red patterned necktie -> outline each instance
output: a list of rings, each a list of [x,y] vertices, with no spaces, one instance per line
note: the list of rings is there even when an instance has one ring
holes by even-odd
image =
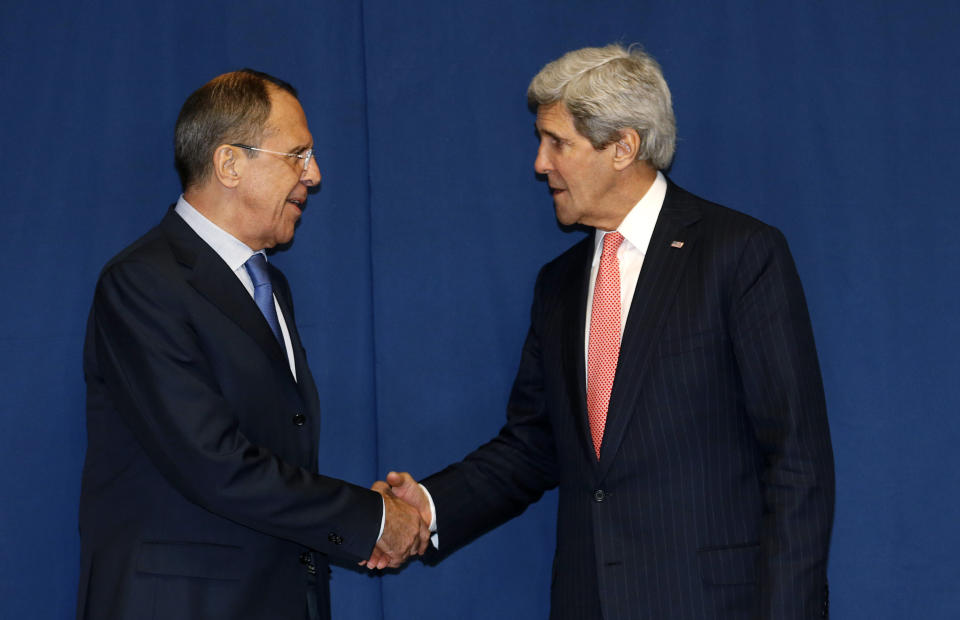
[[[602,253],[595,284],[591,311],[587,379],[587,405],[592,439],[598,460],[602,441],[621,342],[621,307],[619,262],[616,253],[624,237],[619,232],[611,232],[604,235]]]

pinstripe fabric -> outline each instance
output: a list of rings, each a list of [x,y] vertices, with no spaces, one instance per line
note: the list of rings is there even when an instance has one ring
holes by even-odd
[[[497,437],[457,463],[423,481],[434,497],[444,554],[515,515],[547,489],[559,484],[558,541],[554,564],[551,619],[815,619],[826,614],[826,567],[834,499],[833,459],[820,374],[806,306],[792,257],[779,231],[749,217],[695,197],[671,184],[645,259],[623,337],[599,463],[594,457],[585,414],[583,332],[591,240],[583,241],[543,268],[538,278],[530,329],[508,408],[508,421]]]

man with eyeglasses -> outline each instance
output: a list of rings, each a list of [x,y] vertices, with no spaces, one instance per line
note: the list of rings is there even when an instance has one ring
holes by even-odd
[[[329,619],[328,554],[351,562],[367,559],[375,547],[394,566],[425,549],[429,533],[415,510],[392,497],[319,474],[317,470],[318,396],[296,328],[290,289],[284,276],[265,259],[264,250],[291,241],[312,187],[321,182],[310,132],[294,87],[271,76],[247,69],[219,76],[193,93],[182,107],[175,129],[175,161],[184,192],[159,225],[107,263],[98,282],[89,319],[84,354],[87,400],[88,445],[80,503],[81,563],[77,618]]]

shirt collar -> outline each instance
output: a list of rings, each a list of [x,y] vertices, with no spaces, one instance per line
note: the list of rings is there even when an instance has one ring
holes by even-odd
[[[655,180],[644,195],[625,217],[617,229],[631,245],[645,255],[657,220],[664,201],[667,189],[667,183],[663,174],[658,170]],[[601,254],[602,242],[604,236],[608,231],[597,229],[594,240],[594,264],[598,261]]]
[[[227,232],[215,224],[186,201],[181,194],[174,209],[177,213],[225,262],[231,270],[236,271],[256,252]]]

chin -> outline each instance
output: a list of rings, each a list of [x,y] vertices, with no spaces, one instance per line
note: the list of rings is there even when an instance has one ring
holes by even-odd
[[[297,220],[292,221],[288,224],[290,225],[280,232],[277,237],[279,244],[284,244],[288,243],[294,239],[295,233]]]
[[[558,209],[556,211],[556,218],[559,223],[564,226],[571,226],[577,223],[577,219],[569,214],[565,213]]]

